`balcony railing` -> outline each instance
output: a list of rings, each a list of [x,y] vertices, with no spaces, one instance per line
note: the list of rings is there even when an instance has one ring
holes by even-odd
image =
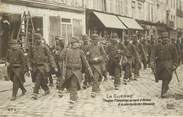
[[[81,8],[84,7],[84,1],[82,0],[31,0],[33,1],[37,1],[51,3],[55,3],[62,4],[68,6]]]
[[[59,10],[60,9],[65,9],[79,11],[83,11],[84,9],[84,0],[0,0],[3,2],[13,4],[23,4],[27,6],[39,7],[44,8]]]

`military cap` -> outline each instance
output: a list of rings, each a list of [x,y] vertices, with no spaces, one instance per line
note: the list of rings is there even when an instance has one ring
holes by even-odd
[[[128,39],[129,37],[129,35],[125,34],[124,35],[124,39]]]
[[[55,36],[55,40],[64,40],[64,37],[59,36]]]
[[[35,39],[40,39],[41,40],[42,39],[42,35],[39,33],[35,33],[34,36]]]
[[[98,34],[92,34],[91,37],[92,40],[99,40]]]
[[[136,37],[137,35],[136,34],[132,34],[132,37]]]
[[[117,33],[112,33],[112,36],[110,37],[115,38],[119,38]]]
[[[76,37],[72,37],[71,39],[71,43],[79,42],[79,39]]]
[[[83,35],[82,38],[83,41],[89,41],[90,39],[88,35]]]
[[[14,44],[18,44],[18,41],[14,39],[11,39],[8,44],[13,45]]]
[[[4,13],[3,15],[2,13],[2,19],[5,20],[9,20],[9,19],[8,15]]]
[[[168,38],[169,36],[168,32],[163,32],[162,34],[162,38]]]

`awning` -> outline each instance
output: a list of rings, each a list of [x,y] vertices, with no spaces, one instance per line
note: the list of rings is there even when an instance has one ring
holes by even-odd
[[[97,12],[93,12],[105,27],[107,28],[122,29],[127,29],[125,25],[122,23],[121,22],[118,18],[117,16],[103,13]]]
[[[125,17],[118,16],[121,21],[122,22],[126,25],[128,29],[134,29],[139,30],[143,30],[143,29],[134,19]]]

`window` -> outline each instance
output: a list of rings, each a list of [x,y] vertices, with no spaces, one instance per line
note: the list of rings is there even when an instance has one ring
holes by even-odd
[[[135,1],[132,1],[132,8],[135,8]]]
[[[80,19],[73,19],[73,35],[79,37],[81,37],[83,28],[82,25],[82,20]]]
[[[61,21],[67,23],[71,23],[71,19],[63,18],[62,17]]]
[[[64,38],[65,40],[66,38],[66,45],[70,43],[70,40],[72,36],[72,28],[71,19],[66,18],[62,18],[61,21],[61,33]]]

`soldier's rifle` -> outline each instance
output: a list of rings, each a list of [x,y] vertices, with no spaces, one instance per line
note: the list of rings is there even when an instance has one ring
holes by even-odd
[[[175,68],[174,72],[178,82],[180,82],[176,69]]]
[[[64,49],[63,50],[65,51],[65,55],[63,60],[62,63],[62,73],[61,76],[62,74],[62,79],[65,80],[66,69],[67,61],[67,50],[66,41],[65,39],[64,45]]]

